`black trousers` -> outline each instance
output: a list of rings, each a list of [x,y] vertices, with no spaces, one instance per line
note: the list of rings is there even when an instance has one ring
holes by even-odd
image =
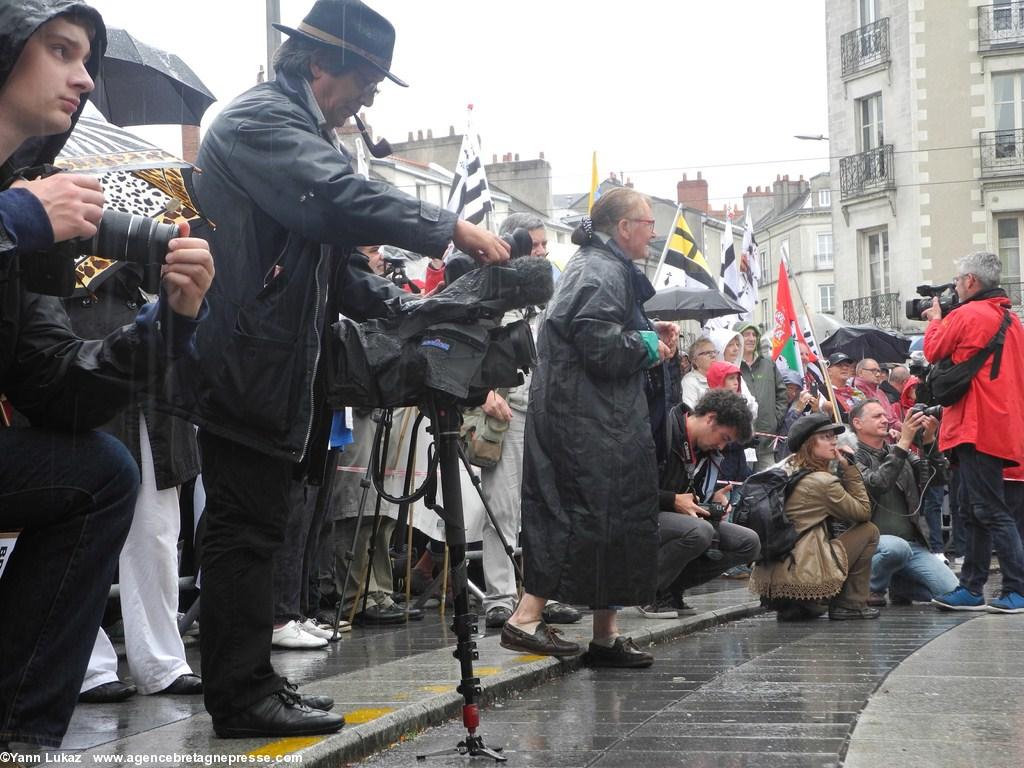
[[[274,617],[273,560],[283,543],[294,497],[294,463],[277,459],[201,430],[199,434],[206,501],[200,612],[200,644],[205,706],[215,721],[241,710],[282,687],[282,678],[275,673],[270,660]]]

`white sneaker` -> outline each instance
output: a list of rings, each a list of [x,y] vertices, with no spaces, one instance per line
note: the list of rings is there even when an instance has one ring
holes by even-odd
[[[272,647],[288,649],[313,649],[326,647],[328,643],[326,639],[306,633],[296,621],[292,620],[279,629],[274,629],[272,636]]]
[[[931,554],[935,557],[944,565],[948,565],[950,564],[944,553],[939,552]]]
[[[304,632],[315,637],[330,640],[334,635],[333,630],[325,628],[321,628],[312,618],[307,618],[298,624],[299,628]]]

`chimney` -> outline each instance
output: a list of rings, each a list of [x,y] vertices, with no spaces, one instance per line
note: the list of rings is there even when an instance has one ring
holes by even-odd
[[[181,125],[182,151],[182,158],[187,162],[194,164],[197,158],[200,145],[200,131],[198,126],[190,125]]]
[[[413,131],[409,131],[408,133],[408,137],[407,141],[411,143],[414,139],[414,135]]]
[[[427,139],[429,140],[433,139],[432,130],[433,129],[428,129],[427,132]]]
[[[689,180],[687,174],[683,174],[682,180],[677,183],[677,201],[681,204],[708,214],[708,182],[702,178],[702,173],[698,172],[696,180]]]
[[[520,158],[519,153],[515,153],[514,157],[514,161],[517,162],[519,162]]]
[[[625,188],[633,189],[634,185],[631,179],[627,177],[625,184]]]
[[[496,164],[498,160],[498,157],[496,153],[493,153],[492,156],[492,164]]]
[[[545,155],[544,151],[541,151],[539,154],[539,159],[543,160],[545,159]]]
[[[449,135],[450,137],[455,136],[455,130],[453,125],[450,125],[449,130]]]
[[[424,137],[422,129],[421,129],[417,131],[417,141],[423,141]]]

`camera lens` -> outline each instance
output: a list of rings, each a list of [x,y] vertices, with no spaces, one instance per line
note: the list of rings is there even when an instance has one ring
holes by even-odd
[[[96,234],[92,239],[80,241],[79,249],[81,254],[98,256],[114,260],[127,261],[143,265],[162,264],[165,258],[170,241],[178,236],[179,231],[176,225],[162,224],[148,217],[111,210],[105,210]]]

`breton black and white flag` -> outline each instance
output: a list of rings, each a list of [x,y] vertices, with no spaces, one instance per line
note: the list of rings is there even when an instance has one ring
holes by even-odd
[[[466,131],[463,138],[447,204],[446,209],[475,224],[480,224],[488,212],[494,209],[484,167],[480,157],[480,151],[472,125],[472,121],[468,119]]]

